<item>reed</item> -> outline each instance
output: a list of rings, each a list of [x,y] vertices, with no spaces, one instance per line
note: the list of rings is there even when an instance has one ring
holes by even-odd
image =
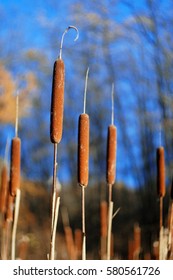
[[[17,226],[19,213],[20,203],[21,192],[20,189],[20,179],[21,159],[21,141],[19,137],[18,136],[18,121],[19,101],[19,97],[17,92],[16,99],[16,111],[15,132],[15,136],[12,140],[11,147],[11,151],[10,172],[10,193],[13,198],[14,196],[14,211],[13,216],[14,218],[12,226],[11,239],[11,260],[15,260],[16,239]]]
[[[116,160],[117,140],[117,132],[116,128],[114,124],[114,85],[112,85],[112,108],[111,121],[111,125],[108,126],[107,141],[107,158],[106,164],[107,162],[106,173],[106,178],[108,186],[108,224],[107,243],[107,260],[111,259],[110,258],[111,242],[111,234],[112,224],[113,210],[112,191],[112,187],[115,182],[116,166]]]
[[[81,188],[81,197],[82,217],[82,233],[83,237],[82,244],[82,260],[86,260],[86,239],[85,218],[85,188],[86,188],[88,184],[89,170],[89,118],[88,114],[85,113],[86,109],[86,98],[87,86],[89,69],[88,67],[86,74],[85,84],[84,99],[84,108],[83,112],[84,113],[79,116],[78,127],[78,183]]]
[[[1,218],[3,218],[6,211],[6,205],[7,207],[6,203],[7,199],[8,183],[8,173],[7,166],[8,165],[4,164],[1,171],[1,180],[0,197],[0,213],[1,213],[3,217]]]
[[[54,146],[53,170],[53,174],[52,195],[52,202],[51,209],[52,207],[51,232],[51,236],[49,258],[51,260],[53,260],[55,255],[55,238],[57,222],[60,202],[60,197],[58,197],[56,183],[57,185],[57,146],[60,142],[62,138],[63,128],[64,101],[64,97],[65,75],[65,66],[64,62],[62,58],[62,50],[64,38],[65,34],[71,29],[75,29],[77,33],[75,40],[79,39],[78,38],[78,29],[73,26],[69,26],[64,32],[61,39],[60,50],[58,59],[55,61],[53,69],[52,88],[51,102],[50,117],[50,139]]]

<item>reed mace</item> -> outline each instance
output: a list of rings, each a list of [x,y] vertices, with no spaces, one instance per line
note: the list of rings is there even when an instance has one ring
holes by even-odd
[[[164,147],[161,146],[157,148],[156,152],[157,170],[157,193],[159,197],[159,230],[160,228],[159,235],[159,259],[162,259],[162,251],[163,231],[163,198],[165,194],[165,166],[164,151]]]
[[[6,203],[7,199],[8,185],[8,172],[6,164],[4,164],[3,168],[2,166],[1,175],[1,181],[0,198],[0,213],[2,213],[3,217],[6,211],[6,205],[7,207]]]
[[[86,260],[86,239],[85,218],[85,188],[86,188],[88,184],[89,170],[89,118],[88,114],[85,113],[86,107],[86,98],[87,86],[89,69],[88,67],[86,74],[85,84],[84,99],[84,108],[83,112],[84,113],[79,116],[78,129],[78,183],[80,187],[81,185],[81,198],[82,218],[82,233],[83,237],[82,244],[82,260]]]
[[[106,171],[106,179],[108,186],[108,208],[109,206],[108,213],[108,224],[107,243],[107,260],[111,259],[110,258],[111,242],[112,217],[113,215],[113,211],[112,192],[112,187],[115,182],[116,168],[116,159],[117,139],[117,132],[116,128],[114,124],[114,84],[112,84],[112,108],[111,121],[111,125],[108,126],[107,141],[107,153],[106,164],[107,162]]]
[[[1,257],[3,260],[7,260],[9,256],[9,250],[10,246],[11,236],[10,234],[13,220],[14,214],[14,203],[15,197],[11,196],[9,186],[8,184],[8,188],[6,202],[6,211],[4,216],[2,232],[1,249]]]
[[[50,121],[50,139],[54,146],[53,172],[53,176],[52,197],[52,206],[51,233],[50,250],[49,259],[53,260],[55,254],[53,251],[55,247],[55,237],[58,215],[60,200],[57,195],[56,189],[57,173],[57,146],[60,142],[62,138],[63,126],[64,103],[64,97],[65,75],[65,66],[64,62],[62,58],[62,49],[64,37],[68,30],[72,28],[76,30],[77,34],[75,40],[79,39],[78,38],[78,29],[73,26],[69,26],[64,32],[61,39],[59,58],[55,61],[53,69],[52,90],[51,100]]]
[[[20,203],[21,192],[20,189],[20,179],[21,159],[21,141],[19,137],[18,136],[18,122],[19,116],[18,118],[19,104],[19,97],[17,92],[16,99],[16,110],[15,131],[15,136],[12,140],[11,147],[11,152],[10,173],[10,193],[13,198],[14,196],[14,211],[13,216],[14,218],[12,226],[11,247],[11,259],[15,261],[15,256],[16,238],[17,226],[19,213]]]
[[[50,135],[52,144],[53,143],[60,143],[61,139],[62,139],[63,123],[64,102],[64,94],[65,74],[65,68],[64,61],[59,58],[55,61],[53,71],[52,91],[51,110]]]
[[[15,137],[12,139],[11,148],[11,155],[10,172],[10,192],[12,196],[16,196],[17,189],[21,188],[20,187],[20,175],[21,157],[21,141],[19,137]]]

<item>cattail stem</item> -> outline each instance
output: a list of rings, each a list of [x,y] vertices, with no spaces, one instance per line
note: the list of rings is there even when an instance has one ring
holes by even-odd
[[[114,125],[114,82],[112,85],[112,109],[111,120],[111,124]]]
[[[15,137],[18,137],[18,120],[19,118],[18,117],[19,113],[18,115],[19,107],[19,96],[17,91],[16,100],[16,112],[15,127]]]
[[[12,234],[11,251],[11,260],[15,260],[15,255],[16,239],[16,234],[18,219],[20,205],[20,201],[21,193],[20,189],[17,189],[16,194],[15,202],[14,213],[14,220],[12,228]]]
[[[106,251],[107,243],[107,235],[108,213],[108,208],[107,203],[106,201],[102,201],[100,205],[100,227],[101,225],[100,233],[101,237],[100,239],[101,243],[100,246],[101,244],[101,248],[100,252],[101,254],[101,258],[103,261],[106,257],[106,253],[107,249]]]
[[[57,197],[55,203],[55,207],[53,221],[53,225],[51,235],[50,251],[50,255],[49,258],[50,260],[54,260],[55,258],[55,243],[56,231],[58,218],[59,210],[60,201],[60,197]]]
[[[110,205],[110,203],[112,200],[112,184],[108,184],[108,205]]]
[[[56,188],[57,172],[57,143],[54,143],[54,157],[53,172],[53,182],[52,197],[52,224],[51,229],[53,229],[53,224],[55,212],[55,208],[56,194]]]
[[[81,204],[82,208],[82,238],[83,236],[82,245],[82,260],[86,260],[86,236],[85,221],[85,186],[81,186],[81,191],[82,197],[81,202],[82,206]]]
[[[108,227],[107,242],[107,260],[110,260],[111,248],[111,238],[112,224],[113,208],[113,204],[112,200],[109,204],[108,215]]]

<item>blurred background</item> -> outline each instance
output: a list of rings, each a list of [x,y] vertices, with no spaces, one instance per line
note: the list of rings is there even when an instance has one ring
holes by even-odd
[[[115,87],[114,107],[115,111],[115,123],[118,135],[117,153],[116,181],[113,191],[113,196],[115,211],[120,207],[120,211],[113,220],[113,235],[112,258],[125,259],[129,258],[129,243],[133,236],[136,225],[140,226],[141,233],[140,254],[153,257],[153,242],[158,241],[159,219],[159,206],[156,188],[156,147],[163,145],[165,150],[167,192],[164,200],[164,225],[167,226],[170,187],[172,175],[173,155],[173,44],[172,30],[173,26],[173,2],[169,0],[160,1],[152,0],[133,1],[127,0],[74,1],[38,0],[4,1],[0,0],[0,153],[2,166],[7,141],[14,137],[15,111],[15,94],[19,92],[19,134],[22,144],[21,186],[22,194],[18,228],[18,248],[23,239],[27,240],[27,251],[23,258],[28,259],[45,259],[49,249],[50,229],[50,193],[52,181],[53,155],[53,146],[50,140],[50,108],[53,64],[59,54],[60,43],[62,34],[69,25],[75,25],[79,31],[79,39],[74,42],[76,32],[72,29],[64,36],[63,55],[65,66],[65,104],[63,138],[58,147],[58,177],[61,187],[61,205],[68,217],[71,230],[74,236],[77,229],[81,229],[81,220],[80,189],[77,184],[77,153],[78,119],[83,110],[83,98],[86,69],[90,68],[88,83],[86,110],[90,117],[90,167],[89,184],[86,190],[87,255],[88,259],[100,259],[100,203],[107,198],[106,171],[106,146],[107,128],[111,121],[111,88],[113,82]],[[66,242],[62,214],[58,222],[56,247],[58,259],[70,258]]]

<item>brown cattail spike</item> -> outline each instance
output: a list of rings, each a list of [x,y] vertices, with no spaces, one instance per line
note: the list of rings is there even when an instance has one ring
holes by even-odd
[[[11,151],[11,157],[10,174],[10,192],[12,196],[16,196],[16,192],[17,188],[20,188],[20,173],[21,155],[21,143],[20,138],[16,137],[15,136],[12,140]]]
[[[1,213],[5,213],[6,209],[7,192],[8,190],[8,176],[7,167],[8,166],[4,165],[1,172],[1,182],[0,197],[0,211]]]
[[[78,29],[74,26],[69,26],[64,32],[62,36],[60,48],[60,52],[59,57],[56,61],[55,60],[53,72],[52,91],[51,107],[50,128],[50,138],[52,143],[58,143],[61,141],[63,128],[63,122],[64,102],[64,87],[65,71],[65,67],[64,63],[62,59],[62,49],[64,37],[68,30],[72,28],[73,30],[74,28],[77,33],[77,37],[76,35],[75,41],[78,39],[79,35]]]
[[[52,143],[58,143],[60,142],[62,137],[63,123],[64,100],[64,86],[65,72],[65,68],[64,63],[62,59],[59,59],[55,61],[54,65],[53,74],[52,91],[51,110],[50,136]]]
[[[164,197],[165,193],[165,169],[164,152],[164,148],[161,146],[162,147],[158,147],[156,152],[157,162],[157,192],[159,197]]]
[[[88,180],[89,174],[88,176],[89,164],[89,118],[88,114],[82,114],[79,116],[78,133],[78,183],[81,185],[86,187],[88,184]]]
[[[107,180],[107,183],[113,185],[115,181],[116,171],[116,153],[117,135],[117,131],[115,126],[113,125],[109,125],[108,127],[107,144],[107,172],[106,176]]]
[[[107,220],[108,212],[108,206],[106,201],[102,201],[100,205],[100,214],[101,230],[101,237],[105,237],[106,239],[107,233],[107,224],[108,220],[107,222],[108,218]]]
[[[14,209],[14,196],[11,196],[10,191],[8,191],[7,203],[7,207],[6,216],[5,214],[6,221],[11,221],[9,222],[13,221]]]
[[[89,159],[89,118],[88,114],[84,113],[86,112],[86,97],[88,80],[89,68],[88,68],[86,72],[85,83],[84,98],[84,102],[83,115],[82,113],[79,117],[78,132],[78,181],[79,185],[86,187],[88,184],[88,179]]]

